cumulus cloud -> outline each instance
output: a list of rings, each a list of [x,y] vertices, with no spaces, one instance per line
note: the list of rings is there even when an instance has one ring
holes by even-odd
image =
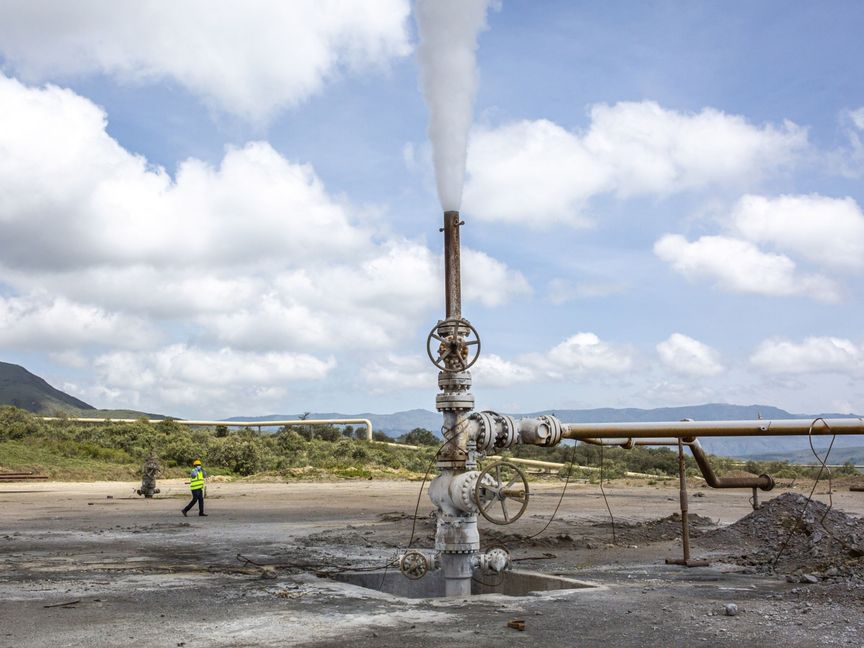
[[[535,369],[518,363],[506,360],[495,354],[482,354],[472,369],[475,379],[475,383],[484,387],[504,387],[531,382],[537,379],[537,373]]]
[[[227,151],[220,164],[213,166],[192,158],[181,163],[174,176],[125,150],[107,134],[105,113],[83,97],[58,87],[32,88],[0,75],[0,279],[8,296],[0,304],[0,347],[32,346],[69,354],[88,344],[117,349],[152,349],[181,339],[192,346],[164,367],[186,367],[184,359],[218,348],[241,354],[347,352],[358,356],[393,345],[431,324],[442,293],[442,257],[421,243],[378,231],[367,224],[375,220],[345,200],[333,198],[310,166],[289,162],[266,143],[258,142]],[[466,297],[486,306],[498,306],[531,290],[524,277],[482,251],[463,249]],[[98,393],[106,398],[134,397],[111,387]],[[155,394],[157,382],[144,385]]]
[[[410,48],[406,21],[411,11],[409,0],[375,0],[367,2],[343,2],[339,0],[251,0],[242,4],[223,1],[189,0],[166,9],[163,4],[150,1],[126,3],[82,0],[71,3],[34,3],[28,0],[11,0],[0,4],[0,47],[8,63],[27,79],[55,79],[87,74],[107,74],[126,82],[143,83],[170,78],[223,110],[256,120],[267,117],[280,107],[293,105],[316,93],[327,80],[345,71],[385,66],[391,59],[408,55]]]
[[[387,331],[407,329],[436,302],[441,282],[440,258],[423,245],[393,237],[382,240],[359,222],[351,206],[331,198],[311,167],[289,162],[264,142],[228,151],[218,168],[193,159],[181,163],[175,178],[125,150],[106,133],[106,114],[86,99],[53,86],[37,90],[0,75],[0,141],[0,255],[3,280],[22,291],[51,290],[81,302],[168,319],[194,316],[211,335],[226,343],[264,348],[383,343]],[[492,307],[531,290],[523,276],[482,252],[465,249],[466,295]]]
[[[20,348],[61,351],[69,347],[88,346],[131,348],[143,348],[154,344],[160,337],[156,330],[145,320],[120,313],[109,312],[97,306],[73,302],[63,297],[50,297],[43,295],[28,295],[24,297],[0,298],[0,348]]]
[[[463,278],[463,287],[465,299],[476,301],[490,307],[499,306],[518,296],[530,295],[532,291],[529,283],[522,274],[509,268],[503,263],[482,252],[476,251],[466,247],[462,252],[462,262],[464,267]]]
[[[654,246],[654,253],[680,274],[690,280],[706,279],[714,282],[718,288],[731,292],[753,293],[769,296],[804,296],[827,302],[837,301],[840,297],[839,289],[833,281],[819,274],[804,274],[797,272],[795,262],[785,255],[766,253],[750,242],[724,236],[704,236],[693,242],[680,235],[668,234],[659,239]]]
[[[510,361],[496,354],[482,353],[470,370],[475,386],[485,388],[502,388],[531,383],[562,382],[587,375],[596,376],[602,374],[620,374],[632,368],[632,352],[626,347],[602,341],[595,333],[577,333],[544,353],[526,353]],[[377,393],[403,389],[428,388],[434,384],[434,370],[424,357],[387,354],[385,358],[375,360],[363,369],[364,381]]]
[[[605,192],[624,197],[639,195],[664,195],[716,185],[741,185],[794,161],[796,154],[807,145],[807,131],[788,121],[779,126],[750,124],[742,117],[707,108],[697,113],[683,113],[663,108],[652,101],[597,105],[591,108],[589,129],[584,132],[570,131],[548,120],[521,121],[494,128],[480,128],[473,134],[468,160],[469,181],[465,193],[466,208],[482,219],[547,224],[559,221],[574,226],[590,225],[584,209],[589,198]]]
[[[714,376],[725,370],[720,361],[720,355],[715,349],[699,341],[680,333],[673,333],[670,337],[655,346],[662,363],[677,373],[694,376]]]
[[[554,378],[598,372],[603,373],[620,373],[628,371],[633,364],[632,353],[624,347],[602,341],[594,332],[580,332],[569,337],[541,356],[529,356],[533,366]]]
[[[827,372],[851,375],[861,375],[864,370],[864,347],[848,339],[827,336],[823,337],[808,337],[797,343],[788,339],[777,337],[763,341],[751,356],[750,362],[759,369],[772,374],[798,374]]]
[[[814,195],[786,195],[775,198],[747,195],[740,199],[731,214],[731,226],[740,236],[753,242],[769,244],[818,264],[849,270],[859,270],[864,268],[864,214],[854,199],[848,197],[840,199]]]
[[[0,247],[4,264],[25,267],[35,263],[59,268],[132,263],[185,266],[217,261],[223,264],[248,263],[252,249],[259,260],[287,257],[313,264],[320,257],[315,248],[324,240],[335,254],[354,255],[367,243],[368,235],[351,222],[345,207],[331,199],[310,166],[289,163],[266,143],[258,142],[228,152],[217,169],[193,158],[181,164],[173,181],[164,169],[151,167],[144,158],[130,154],[106,133],[106,114],[86,98],[52,86],[42,89],[27,88],[15,80],[0,76],[0,143],[0,226],[4,227]]]
[[[229,348],[215,349],[203,349],[181,344],[174,344],[167,347],[147,352],[112,352],[98,356],[92,363],[100,378],[99,391],[103,399],[120,404],[147,405],[154,402],[182,407],[214,408],[217,414],[230,411],[231,407],[242,407],[250,402],[263,403],[286,394],[285,382],[323,380],[337,366],[333,357],[323,359],[300,353],[253,353],[236,351]]]
[[[436,371],[429,362],[418,354],[412,355],[402,355],[389,353],[384,356],[376,359],[364,367],[362,371],[362,377],[371,392],[377,394],[384,394],[409,389],[436,389]]]

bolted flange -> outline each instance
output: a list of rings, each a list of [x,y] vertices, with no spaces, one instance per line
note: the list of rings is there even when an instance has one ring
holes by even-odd
[[[471,388],[472,380],[470,372],[466,371],[455,372],[445,371],[440,371],[438,375],[438,385],[441,390],[458,391],[466,391]]]
[[[468,411],[474,409],[474,396],[469,392],[447,392],[445,393],[440,393],[436,395],[436,409],[439,411],[451,411],[464,410]]]

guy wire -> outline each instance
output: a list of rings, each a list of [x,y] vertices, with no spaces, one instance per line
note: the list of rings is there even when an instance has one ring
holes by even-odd
[[[559,499],[553,512],[545,526],[536,533],[525,538],[527,540],[535,538],[545,532],[552,522],[555,519],[568,487],[572,472],[572,470],[575,460],[575,453],[577,442],[574,438],[569,461],[565,483],[561,492]]]
[[[821,421],[830,432],[830,425],[821,417],[817,417],[812,421],[808,430],[808,441],[812,452],[821,465],[806,501],[792,528],[787,535],[783,543],[772,562],[772,567],[776,567],[777,563],[787,547],[792,537],[797,530],[810,504],[823,472],[827,471],[828,477],[828,487],[829,505],[819,522],[822,527],[832,538],[836,540],[833,534],[824,526],[824,521],[833,506],[833,487],[830,469],[826,464],[836,439],[836,433],[833,434],[824,458],[820,457],[813,444],[813,430],[816,423]]]
[[[608,499],[606,495],[603,482],[604,482],[604,469],[605,465],[604,452],[604,447],[601,441],[600,450],[600,489],[611,521],[611,525],[613,545],[617,544],[615,522]]]

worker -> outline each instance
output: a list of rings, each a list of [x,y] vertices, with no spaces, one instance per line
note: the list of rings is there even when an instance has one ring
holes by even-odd
[[[190,509],[194,506],[197,500],[199,512],[199,516],[208,516],[204,511],[204,502],[203,498],[204,490],[204,484],[206,473],[203,468],[200,459],[193,460],[193,468],[190,474],[190,481],[189,483],[192,495],[192,499],[188,505],[181,511],[185,518]]]

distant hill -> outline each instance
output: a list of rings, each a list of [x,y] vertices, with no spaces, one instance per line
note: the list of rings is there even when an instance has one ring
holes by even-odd
[[[852,414],[827,413],[821,414],[794,414],[772,406],[760,405],[703,404],[691,406],[649,409],[627,408],[602,408],[582,410],[546,410],[512,415],[517,417],[553,414],[563,421],[569,423],[632,422],[672,422],[687,418],[704,421],[715,420],[797,419],[811,419],[821,415],[827,418],[858,418]],[[754,437],[702,438],[701,442],[708,452],[724,456],[748,458],[754,455],[805,450],[809,453],[807,437]],[[418,427],[431,430],[440,436],[441,414],[423,409],[415,409],[392,414],[356,413],[310,413],[310,419],[355,418],[368,418],[375,429],[396,437]],[[298,414],[279,414],[259,417],[235,417],[226,420],[260,421],[300,419]],[[862,445],[862,437],[858,436],[838,437],[834,445],[835,450]],[[826,448],[828,441],[824,436],[817,441],[817,448]],[[809,462],[804,456],[803,463]]]
[[[789,452],[771,452],[763,454],[753,455],[749,458],[759,461],[787,461],[791,463],[819,465],[819,463],[809,447],[805,450],[800,450]],[[835,442],[835,446],[832,450],[827,463],[832,466],[849,462],[855,465],[864,465],[864,445],[838,448]],[[822,441],[821,445],[817,447],[820,455],[824,460],[824,452],[828,445],[827,441]]]
[[[95,411],[94,407],[49,385],[45,380],[35,375],[18,365],[0,362],[0,404],[10,405],[39,414],[49,414],[57,412],[71,413],[85,411]]]
[[[108,418],[116,419],[125,418],[166,418],[161,415],[145,413],[133,410],[108,410],[98,409],[83,401],[53,387],[42,378],[15,364],[0,362],[0,405],[11,405],[37,414],[49,416],[59,414],[77,417]]]

